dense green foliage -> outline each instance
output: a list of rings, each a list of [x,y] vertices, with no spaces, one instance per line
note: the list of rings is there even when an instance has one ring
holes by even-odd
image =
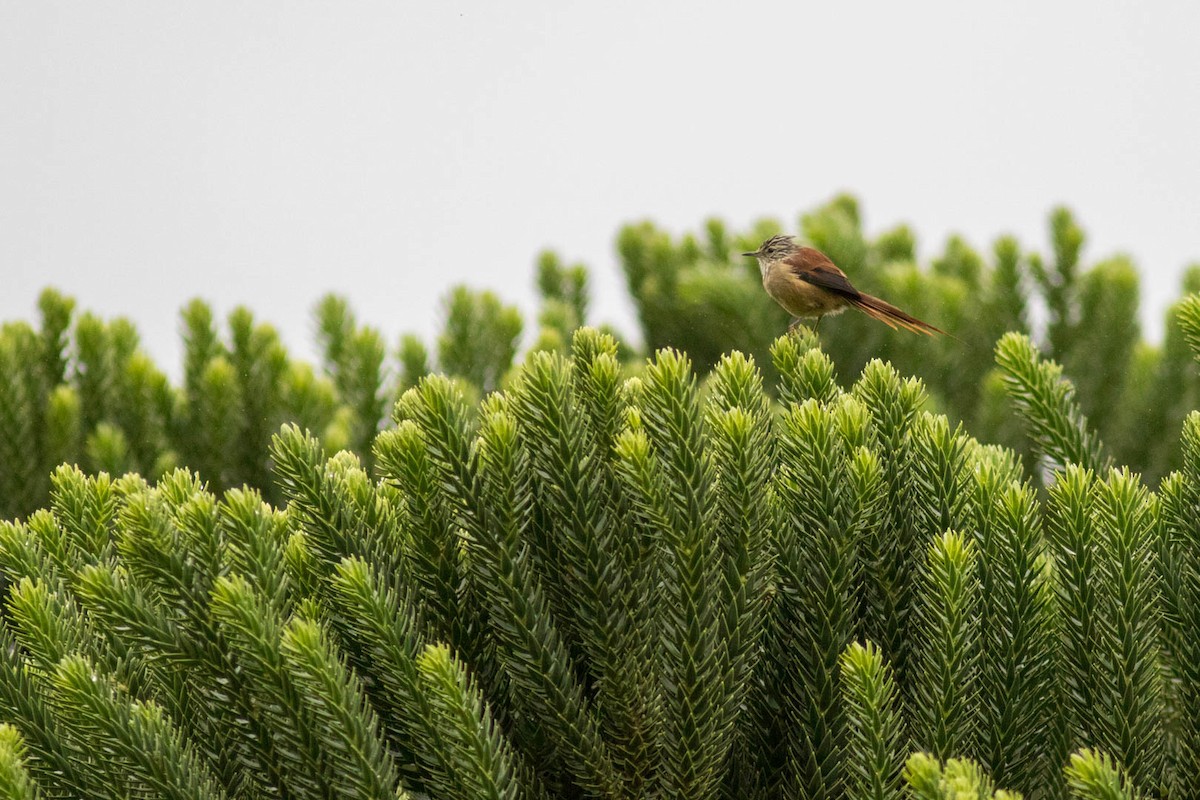
[[[799,219],[800,237],[827,253],[862,290],[881,296],[952,334],[932,342],[893,331],[858,314],[847,313],[821,326],[822,345],[842,376],[857,375],[868,361],[878,357],[923,380],[935,405],[982,440],[1026,452],[1004,401],[1002,384],[989,356],[998,339],[1006,332],[1043,331],[1040,348],[1078,385],[1080,407],[1118,460],[1155,481],[1181,464],[1173,433],[1200,398],[1200,384],[1184,338],[1178,306],[1169,311],[1163,345],[1153,345],[1141,339],[1137,316],[1139,299],[1137,274],[1130,260],[1119,255],[1084,267],[1084,232],[1067,209],[1055,209],[1049,220],[1050,254],[1029,250],[1009,235],[996,240],[989,254],[979,253],[959,237],[951,237],[927,270],[916,266],[916,236],[904,225],[867,238],[856,199],[842,195]],[[671,346],[688,352],[703,372],[730,349],[740,349],[763,363],[771,343],[788,323],[788,316],[761,289],[757,264],[739,255],[786,228],[775,220],[764,220],[736,235],[718,220],[709,220],[701,233],[676,237],[648,222],[627,226],[618,234],[617,251],[637,310],[648,350]],[[1186,273],[1184,292],[1200,291],[1199,265]]]
[[[139,348],[137,332],[127,319],[105,321],[89,313],[75,314],[73,301],[50,289],[39,298],[40,324],[7,323],[0,334],[0,516],[24,516],[47,502],[50,470],[63,461],[116,474],[132,470],[153,479],[180,465],[201,472],[213,490],[248,485],[279,501],[266,446],[277,426],[288,421],[319,434],[329,453],[348,448],[371,467],[371,442],[396,397],[433,371],[453,376],[473,399],[502,386],[518,357],[523,330],[533,351],[566,352],[573,330],[589,321],[589,270],[547,251],[537,261],[535,278],[541,305],[532,325],[493,294],[455,286],[445,300],[442,330],[431,344],[407,334],[391,352],[377,330],[358,322],[344,300],[330,295],[319,302],[314,319],[321,362],[316,367],[290,357],[274,330],[241,307],[230,314],[223,334],[205,302],[193,301],[181,312],[184,349],[181,385],[175,387]],[[1064,208],[1050,215],[1050,254],[1028,250],[1010,236],[998,239],[987,258],[954,236],[926,270],[915,265],[916,236],[904,225],[867,239],[856,200],[843,195],[800,218],[801,236],[830,254],[864,290],[880,294],[953,334],[932,340],[896,332],[854,313],[839,316],[820,331],[833,375],[856,376],[870,359],[880,358],[923,380],[933,406],[983,441],[1010,446],[1032,468],[1032,457],[1007,400],[1002,372],[992,364],[992,350],[1003,333],[1040,331],[1040,347],[1079,388],[1078,405],[1115,459],[1155,482],[1182,463],[1175,435],[1188,411],[1200,405],[1200,378],[1188,352],[1187,335],[1200,333],[1200,314],[1181,303],[1169,312],[1162,345],[1142,341],[1137,323],[1138,279],[1129,259],[1118,257],[1083,266],[1084,231]],[[736,235],[712,219],[701,234],[673,237],[649,223],[629,224],[618,233],[616,250],[638,317],[647,353],[668,346],[686,353],[702,376],[727,352],[739,350],[765,365],[772,342],[788,325],[787,315],[762,290],[754,261],[738,255],[784,227],[767,219]],[[641,355],[621,341],[618,355],[628,374],[640,369]],[[1186,275],[1184,291],[1200,291],[1200,266]],[[763,376],[770,393],[777,393],[778,375],[768,367]]]
[[[89,313],[74,317],[74,301],[48,289],[39,300],[42,324],[8,323],[0,331],[0,427],[0,517],[24,516],[47,502],[50,472],[58,463],[76,463],[88,471],[137,472],[153,479],[183,465],[202,473],[213,491],[247,485],[279,501],[268,448],[273,434],[287,421],[318,433],[331,453],[345,448],[357,453],[369,469],[374,438],[398,392],[431,370],[430,359],[423,345],[409,336],[402,342],[395,370],[388,364],[386,344],[377,330],[359,324],[343,298],[324,297],[316,308],[316,326],[322,361],[318,368],[290,357],[275,330],[241,307],[231,312],[224,337],[218,330],[210,306],[196,299],[181,314],[184,350],[181,386],[175,387],[139,348],[137,331],[127,319],[106,322]],[[480,390],[490,390],[512,366],[522,322],[515,308],[503,306],[493,294],[457,289],[447,303],[446,329],[436,363]]]
[[[1001,340],[997,356],[1029,428],[1039,469],[1063,464],[1042,496],[1013,452],[981,443],[928,409],[924,385],[873,359],[850,387],[832,381],[832,363],[809,333],[780,338],[771,349],[782,403],[771,400],[753,358],[725,355],[701,383],[686,356],[665,349],[627,378],[613,337],[581,328],[566,353],[538,351],[481,402],[469,401],[460,382],[431,374],[403,393],[371,450],[376,477],[348,450],[335,454],[299,427],[286,424],[270,441],[280,506],[245,488],[216,494],[188,469],[169,470],[155,483],[61,467],[52,472],[49,508],[0,526],[0,785],[10,797],[366,797],[1011,798],[1194,797],[1200,764],[1200,528],[1200,412],[1182,428],[1183,466],[1152,493],[1126,470],[1113,470],[1059,373],[1018,333]],[[354,376],[379,362],[345,357],[340,397],[367,396]],[[348,331],[343,311],[330,301],[322,331]]]
[[[1139,340],[1136,273],[1121,257],[1082,267],[1083,233],[1065,210],[1051,215],[1051,255],[1031,253],[1004,237],[987,260],[957,238],[923,271],[906,227],[866,240],[854,200],[843,197],[801,218],[801,232],[871,290],[956,334],[940,340],[909,336],[852,315],[778,339],[788,320],[761,289],[755,264],[736,255],[781,228],[768,220],[735,237],[717,222],[677,240],[646,223],[624,228],[617,245],[651,359],[588,322],[588,270],[545,253],[536,266],[541,305],[531,351],[517,364],[523,319],[490,293],[454,288],[434,346],[407,335],[394,353],[334,295],[316,307],[319,366],[291,359],[273,329],[237,308],[221,331],[202,301],[183,309],[183,379],[177,387],[141,352],[131,323],[75,313],[72,301],[48,289],[40,299],[41,324],[7,323],[0,336],[0,528],[0,797],[865,798],[1192,798],[1200,790],[1200,388],[1192,353],[1200,351],[1200,296],[1173,308],[1161,348]],[[1044,313],[1042,346],[1034,345],[1029,320]]]

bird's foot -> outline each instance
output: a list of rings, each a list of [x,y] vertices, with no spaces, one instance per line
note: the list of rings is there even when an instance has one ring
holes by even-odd
[[[807,327],[815,334],[823,317],[824,316],[817,318],[815,322],[806,324],[802,318],[793,318],[788,327],[786,332],[791,333],[801,326]]]

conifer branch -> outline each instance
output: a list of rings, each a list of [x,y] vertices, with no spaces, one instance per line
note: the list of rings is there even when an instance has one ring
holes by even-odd
[[[616,771],[594,715],[574,674],[574,667],[555,624],[543,590],[533,570],[528,547],[523,540],[532,503],[526,455],[517,439],[518,425],[509,413],[498,409],[485,417],[479,440],[479,475],[462,488],[466,501],[466,520],[476,555],[470,562],[492,611],[491,630],[501,654],[501,662],[513,686],[512,700],[537,718],[547,733],[551,735],[574,781],[594,797],[615,797],[621,795]]]
[[[776,456],[767,401],[755,362],[735,352],[721,361],[714,372],[706,415],[717,462],[722,465],[717,478],[719,529],[722,533],[718,540],[724,572],[725,594],[724,637],[728,645],[727,715],[734,720],[749,694],[761,651],[768,599],[768,582],[774,568],[769,537],[781,516],[771,483]],[[746,716],[735,744],[743,749],[742,759],[753,735],[746,727],[753,722]]]
[[[1177,317],[1185,338],[1191,350],[1194,359],[1200,361],[1200,295],[1192,294],[1185,298],[1178,306]]]
[[[345,556],[359,556],[379,564],[389,572],[399,572],[396,579],[405,580],[403,555],[406,543],[401,531],[400,499],[390,486],[376,487],[355,455],[344,452],[326,460],[319,441],[292,425],[286,425],[272,440],[272,455],[281,487],[296,519],[324,563],[323,572],[327,572]]]
[[[657,610],[664,716],[662,767],[663,790],[667,795],[701,798],[715,797],[721,778],[720,769],[732,745],[732,720],[727,703],[728,652],[723,645],[720,559],[715,528],[717,511],[714,462],[689,360],[677,353],[665,349],[646,367],[639,399],[646,448],[634,450],[624,439],[618,449],[630,487],[661,540],[660,571],[662,599]]]
[[[447,764],[461,789],[453,795],[468,800],[514,800],[523,796],[511,758],[508,743],[494,725],[489,712],[461,664],[455,660],[447,647],[429,645],[419,656],[416,663],[422,689],[428,695],[431,714],[429,724],[445,734]]]
[[[1077,800],[1141,800],[1142,796],[1133,787],[1132,781],[1117,765],[1111,757],[1101,752],[1090,749],[1083,749],[1071,755],[1065,773],[1071,792],[1071,796]]]
[[[1090,471],[1074,465],[1065,468],[1050,488],[1046,519],[1046,534],[1049,547],[1055,559],[1057,591],[1063,622],[1060,627],[1062,680],[1060,693],[1066,718],[1067,752],[1076,743],[1096,741],[1095,726],[1103,715],[1096,713],[1102,685],[1097,669],[1096,648],[1105,620],[1101,597],[1102,579],[1097,573],[1102,568],[1101,537],[1096,529],[1094,477]]]
[[[891,665],[900,687],[909,686],[910,645],[907,629],[912,612],[916,576],[924,543],[918,538],[908,510],[913,507],[909,499],[912,485],[913,442],[908,432],[926,398],[924,387],[915,379],[902,379],[892,367],[878,360],[867,363],[852,393],[871,412],[873,437],[883,471],[885,495],[882,525],[867,531],[861,544],[860,559],[863,565],[860,582],[863,610],[862,635],[878,644]]]
[[[1043,722],[1055,719],[1053,687],[1055,665],[1055,600],[1046,561],[1036,498],[1028,486],[1004,483],[986,469],[977,473],[979,497],[976,525],[978,533],[982,610],[980,678],[981,723],[979,745],[982,760],[997,781],[1031,793],[1035,787],[1052,785],[1060,765],[1053,728]]]
[[[288,792],[300,797],[322,797],[331,795],[335,782],[328,759],[333,755],[324,751],[325,744],[319,736],[319,727],[305,703],[291,667],[285,660],[282,650],[284,623],[279,610],[271,606],[271,601],[240,576],[222,577],[213,587],[212,612],[240,668],[247,674],[253,701],[252,712],[270,732],[270,761],[278,765],[281,779]]]
[[[810,398],[822,403],[829,403],[843,392],[836,382],[834,364],[820,348],[819,340],[814,332],[807,328],[800,328],[796,332],[777,338],[771,346],[772,361],[780,377],[779,389],[781,401],[786,405],[796,405]]]
[[[421,428],[413,420],[404,420],[395,428],[380,434],[376,441],[376,459],[387,479],[404,492],[409,526],[409,536],[405,550],[412,563],[411,575],[421,594],[420,606],[424,611],[423,624],[430,626],[430,632],[460,648],[470,648],[470,635],[467,624],[465,568],[461,561],[459,536],[451,507],[441,489],[440,479],[427,453],[428,446]]]
[[[559,611],[564,630],[591,674],[602,730],[633,795],[641,793],[648,778],[653,674],[647,663],[651,645],[648,613],[635,608],[635,596],[650,556],[635,536],[622,536],[617,515],[606,512],[621,501],[606,427],[595,428],[579,395],[588,393],[592,375],[579,370],[596,370],[598,352],[589,363],[572,364],[558,354],[538,353],[530,357],[519,380],[514,381],[513,408],[528,447],[535,501],[531,545],[550,600]]]
[[[8,800],[37,800],[41,795],[38,786],[31,777],[26,765],[27,751],[24,741],[17,729],[8,724],[0,724],[0,796]]]
[[[900,699],[889,670],[879,650],[871,643],[861,644],[856,642],[851,644],[841,656],[842,695],[847,705],[847,797],[856,800],[899,800],[901,772],[904,764],[902,750],[905,734],[900,713]]]
[[[910,757],[904,767],[903,776],[915,800],[1022,800],[1022,794],[1003,790],[993,790],[993,781],[976,762],[968,759],[950,759],[943,764],[926,753],[917,753]]]
[[[332,788],[338,796],[366,800],[390,795],[395,792],[397,781],[391,756],[379,734],[376,716],[367,702],[360,682],[343,664],[321,627],[311,620],[293,617],[284,627],[281,638],[281,650],[305,707],[309,712],[332,778]]]
[[[272,610],[282,617],[291,611],[297,600],[291,578],[283,567],[290,532],[286,515],[264,503],[258,493],[251,490],[233,490],[226,492],[220,506],[222,528],[228,548],[228,566],[234,574],[243,577],[257,597],[267,602]]]
[[[1173,680],[1167,685],[1177,687],[1178,722],[1172,733],[1178,748],[1176,775],[1177,790],[1185,797],[1200,792],[1200,530],[1196,510],[1200,505],[1200,412],[1192,412],[1186,419],[1182,433],[1183,471],[1168,478],[1160,489],[1159,510],[1161,575],[1165,598],[1163,619]]]
[[[934,539],[928,550],[916,615],[919,629],[913,691],[914,741],[918,748],[929,752],[939,760],[967,755],[976,751],[979,717],[978,697],[979,639],[979,592],[975,544],[957,532],[948,531]]]
[[[1101,442],[1092,430],[1074,398],[1074,387],[1062,374],[1062,368],[1053,361],[1043,361],[1028,337],[1010,332],[1000,339],[996,346],[996,362],[1004,373],[1009,396],[1026,422],[1032,443],[1040,456],[1048,460],[1053,469],[1073,464],[1095,471],[1103,470],[1108,464]]]
[[[945,417],[924,413],[916,416],[909,429],[910,444],[909,487],[908,501],[915,524],[914,534],[919,542],[927,543],[947,531],[963,529],[972,515],[975,498],[970,455],[971,442],[960,428],[952,431]]]
[[[156,704],[130,700],[108,676],[99,674],[83,656],[69,656],[57,665],[51,677],[58,701],[62,707],[72,709],[81,729],[86,732],[96,752],[118,759],[110,762],[102,756],[94,765],[106,779],[119,786],[126,778],[117,771],[126,765],[132,772],[128,781],[163,797],[196,800],[205,800],[225,797],[211,771]]]
[[[788,517],[775,543],[779,576],[771,623],[775,657],[783,660],[775,675],[783,685],[769,689],[783,697],[784,730],[800,729],[803,736],[791,738],[789,759],[792,789],[813,796],[835,796],[844,789],[844,713],[837,694],[838,659],[855,634],[853,590],[857,580],[857,553],[860,541],[869,534],[855,525],[861,514],[853,487],[861,484],[850,475],[856,460],[850,442],[866,440],[869,416],[859,402],[847,396],[830,408],[810,399],[784,416],[780,429],[780,465],[776,473],[776,490]]]
[[[1101,585],[1107,597],[1101,643],[1106,657],[1100,660],[1101,686],[1112,693],[1112,708],[1097,716],[1102,735],[1096,739],[1140,786],[1154,787],[1163,784],[1162,695],[1159,658],[1160,632],[1156,605],[1158,586],[1152,571],[1152,532],[1147,493],[1137,477],[1125,471],[1112,471],[1107,481],[1097,486],[1095,516],[1103,552]]]
[[[100,785],[87,768],[92,756],[63,723],[50,699],[45,672],[34,669],[24,661],[20,650],[6,623],[0,619],[0,706],[7,711],[6,716],[20,732],[32,758],[29,764],[32,773],[47,796],[112,797],[113,788]]]

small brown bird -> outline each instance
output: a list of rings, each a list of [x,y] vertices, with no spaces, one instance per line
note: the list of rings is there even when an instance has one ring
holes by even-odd
[[[945,332],[908,314],[879,298],[860,292],[853,287],[843,272],[823,253],[816,249],[798,245],[791,236],[777,235],[768,239],[755,251],[742,254],[757,258],[764,287],[770,296],[796,318],[788,330],[798,324],[799,318],[816,317],[818,325],[823,316],[836,314],[852,306],[893,328],[899,327],[916,333],[931,334]]]

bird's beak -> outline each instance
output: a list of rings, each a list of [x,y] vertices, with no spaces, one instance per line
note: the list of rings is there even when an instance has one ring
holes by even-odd
[[[745,257],[755,257],[759,254],[757,250],[752,252],[747,252],[741,253]]]

